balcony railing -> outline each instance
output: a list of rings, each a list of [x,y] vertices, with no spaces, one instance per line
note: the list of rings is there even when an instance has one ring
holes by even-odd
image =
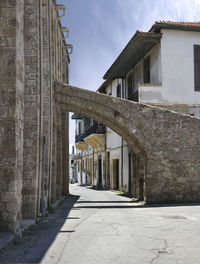
[[[146,84],[138,84],[139,92],[139,102],[142,103],[156,103],[161,102],[159,103],[164,103],[163,95],[163,93],[162,84],[148,84],[144,83]]]
[[[133,101],[138,102],[138,91],[134,92],[130,97],[129,95],[127,99]]]
[[[95,123],[85,131],[85,137],[87,137],[92,134],[104,134],[106,131],[106,127],[104,125],[97,123]]]
[[[79,135],[76,135],[75,138],[75,143],[79,142],[83,142],[84,140],[85,135],[83,134]]]

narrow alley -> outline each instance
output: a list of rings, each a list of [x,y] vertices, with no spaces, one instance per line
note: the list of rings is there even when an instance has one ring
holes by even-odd
[[[26,233],[21,239],[16,241],[0,252],[0,264],[29,263],[45,263],[52,264],[61,263],[74,264],[113,263],[158,264],[171,263],[176,264],[180,263],[187,264],[199,263],[200,254],[198,249],[200,241],[200,235],[199,224],[200,218],[199,205],[150,206],[144,206],[141,204],[133,203],[131,199],[121,196],[119,193],[103,190],[94,189],[89,186],[79,186],[71,183],[70,190],[72,196],[66,199],[58,209],[45,220],[45,223],[41,223],[36,226],[34,230]]]

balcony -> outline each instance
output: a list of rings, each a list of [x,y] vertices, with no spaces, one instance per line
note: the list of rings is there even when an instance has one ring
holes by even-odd
[[[87,137],[91,135],[92,134],[105,134],[106,130],[106,127],[103,125],[96,122],[94,122],[94,124],[88,128],[85,132],[85,137]]]
[[[79,134],[81,135],[76,135],[75,138],[75,143],[79,142],[83,142],[84,140],[85,135],[83,134]]]
[[[93,125],[86,130],[85,135],[84,141],[85,141],[87,145],[90,145],[93,149],[102,150],[104,149],[105,145],[105,137],[106,127],[103,125],[96,122]]]
[[[162,85],[160,84],[150,84],[144,83],[146,84],[138,84],[139,102],[142,103],[147,103],[154,104],[161,103],[165,103],[165,99],[164,101],[162,93],[163,92]]]
[[[88,145],[84,142],[84,139],[85,135],[83,134],[79,134],[81,135],[76,135],[75,138],[75,143],[76,149],[81,150],[81,151],[86,150],[88,149]]]

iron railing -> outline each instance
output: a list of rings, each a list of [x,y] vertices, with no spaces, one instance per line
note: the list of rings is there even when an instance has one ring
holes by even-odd
[[[96,122],[93,124],[93,125],[88,128],[85,132],[85,137],[87,137],[92,134],[104,134],[106,131],[106,127],[103,125]]]
[[[136,92],[132,94],[132,95],[127,98],[129,100],[133,101],[138,102],[138,91],[136,91]]]
[[[85,135],[83,134],[79,134],[81,135],[76,135],[75,138],[75,143],[79,142],[83,142],[84,140]]]

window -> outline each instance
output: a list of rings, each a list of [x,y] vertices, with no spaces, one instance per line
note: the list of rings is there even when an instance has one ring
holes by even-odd
[[[121,99],[121,84],[118,84],[117,87],[117,97],[120,97]]]
[[[84,120],[84,125],[86,131],[91,125],[91,119],[87,117],[85,117]]]
[[[148,56],[148,57],[144,59],[143,65],[143,69],[144,83],[150,83],[150,56]]]
[[[194,45],[194,87],[195,91],[200,91],[200,45]]]
[[[134,74],[132,71],[128,76],[127,81],[128,94],[128,98],[129,98],[133,95],[134,91],[134,76],[133,78]]]

